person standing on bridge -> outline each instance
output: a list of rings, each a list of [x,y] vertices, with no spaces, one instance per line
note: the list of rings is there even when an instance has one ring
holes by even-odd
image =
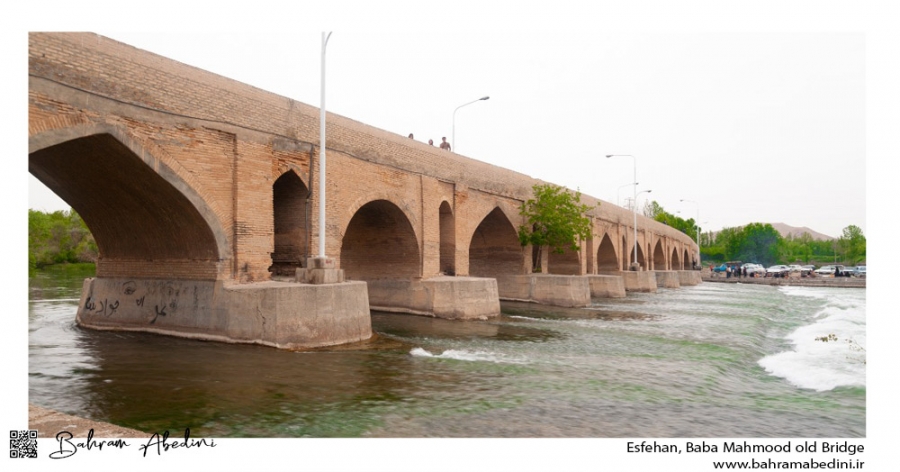
[[[440,144],[440,148],[443,149],[450,151],[451,150],[451,146],[449,142],[446,141],[446,137],[442,137],[442,143]]]
[[[428,142],[429,145],[433,146],[433,140],[431,139],[429,139]]]

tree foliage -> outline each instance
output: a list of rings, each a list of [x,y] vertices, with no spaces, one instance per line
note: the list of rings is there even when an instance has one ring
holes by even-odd
[[[665,224],[689,236],[691,239],[696,240],[698,231],[697,222],[692,218],[688,219],[684,219],[667,212],[656,200],[646,203],[643,212],[644,216],[651,218],[658,222]]]
[[[83,220],[74,210],[60,211],[49,213],[29,209],[29,271],[48,265],[60,263],[96,262],[98,255],[98,249],[93,237]]]
[[[549,246],[554,252],[563,253],[567,249],[575,251],[580,250],[579,241],[591,237],[591,220],[584,214],[595,207],[581,203],[581,193],[577,191],[573,193],[562,187],[550,184],[538,184],[533,186],[533,197],[522,204],[520,214],[525,217],[527,223],[518,227],[518,235],[521,246],[532,245],[536,252],[536,271],[540,271],[540,256],[543,246]]]
[[[717,233],[714,238],[704,238],[701,250],[703,258],[710,261],[740,260],[746,262],[756,262],[765,265],[798,263],[811,264],[841,263],[850,265],[865,261],[865,238],[858,227],[851,225],[844,229],[844,235],[839,240],[815,240],[807,232],[797,237],[790,235],[783,237],[769,224],[753,223],[743,227],[725,228]]]

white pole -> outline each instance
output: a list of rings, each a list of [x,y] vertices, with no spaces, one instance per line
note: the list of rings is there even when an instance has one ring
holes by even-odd
[[[321,90],[320,123],[320,146],[319,191],[319,258],[325,259],[325,238],[326,216],[325,206],[326,202],[326,117],[325,94],[326,48],[327,42],[330,37],[331,33],[322,32],[321,65]]]
[[[699,223],[700,225],[699,218],[699,203],[693,200],[681,199],[681,202],[689,202],[694,203],[697,207],[697,218],[695,224],[697,231],[696,237],[698,249],[698,266],[702,267],[702,264],[700,252],[700,231]]]

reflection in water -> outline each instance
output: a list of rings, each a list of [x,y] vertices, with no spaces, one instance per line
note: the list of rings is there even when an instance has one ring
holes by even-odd
[[[630,294],[625,300],[599,300],[589,309],[561,309],[521,303],[503,303],[503,316],[482,323],[373,312],[374,339],[358,344],[295,352],[256,346],[197,341],[142,333],[85,330],[74,325],[74,314],[84,273],[43,275],[32,279],[30,313],[30,401],[38,405],[146,431],[191,429],[192,436],[231,437],[738,437],[769,436],[848,437],[865,435],[865,385],[847,385],[823,392],[798,387],[758,366],[759,359],[791,348],[785,336],[814,318],[826,300],[783,293],[769,287],[690,287],[651,294]]]

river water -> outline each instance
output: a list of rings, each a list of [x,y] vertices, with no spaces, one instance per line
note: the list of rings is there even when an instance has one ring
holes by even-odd
[[[75,326],[74,319],[85,271],[57,269],[38,273],[29,280],[29,401],[40,406],[148,432],[189,428],[194,437],[866,437],[866,289],[783,287],[707,283],[649,294],[629,293],[626,299],[597,299],[588,309],[561,309],[521,303],[502,303],[503,315],[486,322],[463,322],[372,312],[375,339],[362,344],[307,352],[289,352],[261,346],[214,343],[139,333],[93,331]],[[836,340],[815,340],[833,334]]]

